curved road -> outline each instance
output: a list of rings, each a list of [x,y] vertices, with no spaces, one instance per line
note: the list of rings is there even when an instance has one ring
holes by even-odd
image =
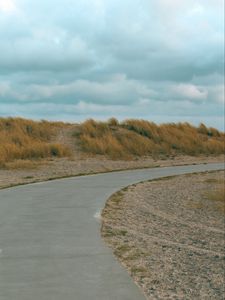
[[[0,191],[0,300],[140,300],[144,297],[128,275],[115,260],[110,250],[103,243],[100,236],[100,222],[97,218],[107,199],[111,194],[125,186],[144,180],[157,178],[165,176],[204,171],[224,169],[224,163],[213,164],[149,169],[118,172],[78,177],[20,186]]]

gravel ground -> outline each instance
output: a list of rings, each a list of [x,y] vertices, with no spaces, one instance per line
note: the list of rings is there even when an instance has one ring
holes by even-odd
[[[116,256],[144,292],[147,299],[224,299],[224,213],[216,209],[216,203],[206,197],[208,191],[212,191],[224,184],[224,171],[219,172],[178,176],[170,178],[137,184],[115,194],[109,199],[102,213],[102,234],[106,242],[113,250]]]
[[[67,159],[57,159],[45,161],[40,161],[40,165],[35,164],[35,169],[8,169],[10,170],[0,169],[0,188],[9,187],[15,185],[47,180],[57,178],[69,176],[74,176],[82,174],[88,174],[102,172],[114,171],[122,169],[131,169],[152,167],[163,166],[167,166],[202,163],[216,162],[220,162],[224,161],[224,156],[210,157],[201,156],[197,157],[184,156],[180,156],[172,158],[155,160],[151,157],[140,158],[135,160],[130,161],[110,160],[102,156],[88,157],[78,153],[73,158]]]

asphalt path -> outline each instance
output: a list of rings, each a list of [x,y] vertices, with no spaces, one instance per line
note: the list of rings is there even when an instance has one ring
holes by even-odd
[[[100,223],[99,216],[107,198],[116,191],[126,186],[140,181],[174,175],[197,172],[224,169],[224,163],[210,164],[176,167],[171,167],[126,171],[77,177],[20,186],[0,191],[0,300],[140,300],[144,298],[139,289],[132,281],[128,274],[118,263],[102,240],[100,234]]]

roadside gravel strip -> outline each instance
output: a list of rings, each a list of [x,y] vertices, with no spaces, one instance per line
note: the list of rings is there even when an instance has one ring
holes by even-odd
[[[224,208],[221,202],[209,199],[207,195],[224,187],[224,171],[206,173],[182,175],[159,180],[148,181],[130,186],[110,197],[102,213],[103,217],[102,234],[106,242],[113,250],[115,255],[126,268],[136,282],[144,292],[148,299],[213,299],[224,300],[224,260],[225,256],[224,249]]]
[[[0,191],[0,300],[95,300],[138,300],[145,299],[141,291],[133,282],[129,276],[112,255],[112,251],[104,243],[100,236],[101,223],[99,219],[100,212],[109,196],[124,187],[141,181],[165,176],[204,171],[219,170],[224,169],[224,163],[189,166],[159,168],[118,172],[70,178],[15,187]],[[222,252],[218,248],[212,247],[209,251]],[[167,239],[175,243],[183,243],[180,241]],[[198,243],[194,247],[203,248]],[[215,258],[218,263],[220,258]]]

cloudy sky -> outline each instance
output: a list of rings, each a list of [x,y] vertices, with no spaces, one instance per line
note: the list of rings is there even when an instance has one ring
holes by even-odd
[[[37,119],[52,119],[78,121],[91,117],[99,119],[103,119],[114,116],[120,119],[127,118],[142,118],[160,122],[190,121],[195,124],[202,122],[223,130],[224,108],[224,92],[223,88],[224,72],[223,66],[224,60],[224,29],[223,0],[74,0],[0,0],[0,116],[20,116]]]

